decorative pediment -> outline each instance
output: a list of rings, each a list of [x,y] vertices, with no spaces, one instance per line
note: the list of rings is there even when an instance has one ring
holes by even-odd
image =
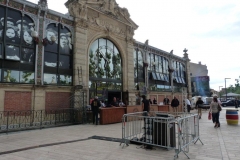
[[[92,8],[93,9],[101,12],[113,18],[123,22],[129,25],[133,33],[138,27],[132,20],[131,21],[130,15],[127,9],[119,7],[115,0],[68,0],[65,4],[69,11],[70,15],[74,17],[83,19],[87,20],[88,18],[87,16],[88,8]]]

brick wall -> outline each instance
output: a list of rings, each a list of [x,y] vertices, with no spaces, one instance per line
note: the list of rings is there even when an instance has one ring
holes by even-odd
[[[69,99],[71,95],[70,92],[46,92],[45,99],[45,110],[56,109],[66,108],[70,108],[70,103]]]
[[[33,93],[29,92],[13,91],[5,91],[4,104],[4,111],[16,111],[27,110],[31,110],[31,94]]]

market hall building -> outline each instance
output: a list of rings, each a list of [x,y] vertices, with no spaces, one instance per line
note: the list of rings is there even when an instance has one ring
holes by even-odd
[[[189,60],[186,48],[182,57],[174,55],[173,51],[167,52],[149,45],[147,40],[144,44],[133,39],[134,33],[138,26],[131,18],[127,9],[119,7],[115,0],[68,0],[65,4],[69,11],[69,14],[61,14],[48,8],[47,0],[41,0],[36,4],[23,0],[0,0],[0,88],[0,111],[42,110],[77,107],[88,105],[93,96],[97,96],[108,103],[115,97],[121,99],[129,105],[133,105],[140,104],[140,95],[146,94],[151,99],[156,98],[158,103],[162,102],[164,97],[168,96],[170,101],[174,95],[181,101],[184,92],[191,99],[191,81],[189,73]],[[72,101],[76,101],[76,96],[81,98],[81,105],[72,105]]]

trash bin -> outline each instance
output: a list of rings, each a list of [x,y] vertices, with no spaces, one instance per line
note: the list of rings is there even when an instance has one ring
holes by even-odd
[[[176,139],[175,124],[174,117],[173,115],[165,114],[156,114],[157,118],[154,120],[153,131],[153,140],[154,144],[156,144],[165,147],[175,147],[176,145]]]

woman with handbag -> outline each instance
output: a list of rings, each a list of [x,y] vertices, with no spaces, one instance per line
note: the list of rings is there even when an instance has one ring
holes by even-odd
[[[203,103],[204,103],[201,99],[201,97],[199,97],[196,103],[196,108],[198,108],[198,115],[199,119],[201,119],[202,113]]]
[[[215,125],[214,128],[216,128],[220,127],[219,116],[219,112],[221,111],[221,107],[219,103],[218,102],[217,98],[215,97],[214,96],[213,100],[210,105],[210,109],[209,112],[212,113],[212,120]]]

